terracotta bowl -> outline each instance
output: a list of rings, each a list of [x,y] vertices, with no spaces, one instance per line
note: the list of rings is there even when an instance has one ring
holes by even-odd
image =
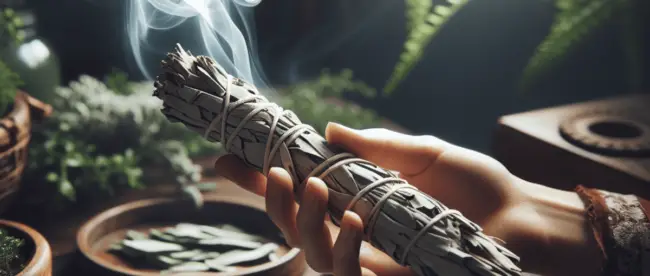
[[[0,220],[0,228],[8,229],[9,235],[24,239],[25,243],[24,248],[31,256],[24,268],[17,276],[52,276],[52,255],[50,246],[46,239],[38,232],[30,227],[20,223],[6,220]]]
[[[280,275],[286,276],[299,275],[305,270],[305,260],[301,250],[287,246],[278,229],[272,222],[261,208],[256,204],[234,198],[225,197],[217,199],[206,199],[203,208],[197,210],[190,201],[179,199],[148,199],[136,201],[117,206],[101,213],[88,221],[81,227],[77,235],[77,241],[79,249],[85,257],[98,266],[100,270],[118,275],[160,275],[160,271],[136,267],[120,257],[107,251],[110,246],[124,238],[127,230],[144,230],[154,228],[170,227],[182,222],[212,225],[223,223],[231,224],[250,232],[264,237],[281,245],[276,253],[281,257],[275,261],[239,269],[233,273],[190,273],[194,275]]]

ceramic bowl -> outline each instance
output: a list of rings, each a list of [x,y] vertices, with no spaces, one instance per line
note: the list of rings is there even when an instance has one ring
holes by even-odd
[[[243,229],[247,232],[264,237],[281,245],[276,254],[280,257],[273,261],[254,266],[242,268],[230,273],[200,273],[194,272],[190,275],[289,275],[301,275],[305,268],[305,259],[300,250],[287,246],[278,229],[272,222],[261,207],[256,204],[235,198],[224,197],[217,199],[207,199],[201,209],[196,209],[190,200],[162,198],[141,200],[123,204],[105,211],[92,218],[81,227],[77,235],[77,241],[79,249],[83,255],[104,272],[112,272],[117,275],[160,275],[160,271],[147,268],[141,268],[134,266],[126,260],[110,252],[109,247],[123,239],[127,230],[145,230],[153,228],[159,228],[170,227],[182,222],[209,225],[213,225],[227,223]]]
[[[17,222],[5,220],[0,220],[0,228],[7,230],[9,235],[18,238],[24,239],[25,243],[23,247],[23,253],[30,256],[21,272],[15,276],[52,276],[52,254],[50,246],[46,239],[39,232],[28,226]]]

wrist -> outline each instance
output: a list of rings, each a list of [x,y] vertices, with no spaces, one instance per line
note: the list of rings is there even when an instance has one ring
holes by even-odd
[[[576,192],[555,189],[532,183],[526,183],[524,191],[525,201],[539,217],[538,234],[542,236],[540,250],[547,255],[539,264],[539,269],[549,271],[542,271],[550,275],[599,275],[602,262],[602,253],[596,241],[589,221],[587,217],[587,208]]]

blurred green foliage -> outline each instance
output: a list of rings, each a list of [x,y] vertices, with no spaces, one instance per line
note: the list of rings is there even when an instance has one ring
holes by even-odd
[[[355,128],[363,128],[379,126],[381,119],[375,112],[360,107],[342,99],[344,93],[354,93],[362,95],[365,97],[372,98],[376,96],[376,90],[362,82],[353,79],[353,73],[350,69],[345,69],[336,74],[332,74],[329,70],[325,69],[317,79],[304,81],[280,90],[281,97],[279,103],[283,108],[292,110],[299,117],[302,122],[312,125],[317,130],[323,133],[328,122],[337,122]]]
[[[22,83],[20,77],[8,67],[4,61],[0,60],[0,116],[5,115],[9,106],[13,103],[18,88]],[[20,28],[23,24],[19,17],[18,18],[12,8],[5,8],[0,11],[0,47],[4,47],[11,43],[20,42],[24,37],[24,32]]]
[[[12,276],[16,275],[23,269],[25,260],[25,256],[22,254],[21,250],[25,243],[23,239],[20,239],[9,235],[8,230],[0,228],[0,276]]]
[[[132,84],[129,80],[128,74],[116,68],[113,68],[111,73],[106,76],[105,79],[106,86],[113,91],[119,94],[124,95],[128,95],[133,93]]]
[[[185,185],[198,181],[200,177],[200,168],[191,161],[190,157],[202,153],[216,154],[219,150],[219,146],[207,142],[197,134],[190,133],[177,124],[169,123],[160,110],[161,102],[151,95],[154,86],[151,82],[135,83],[122,83],[115,87],[128,88],[128,90],[113,91],[102,82],[89,76],[81,76],[78,81],[71,82],[69,86],[57,89],[51,104],[56,112],[41,125],[34,129],[33,138],[30,148],[30,161],[26,176],[35,178],[37,183],[46,182],[55,186],[58,194],[41,199],[66,206],[81,201],[85,202],[104,197],[111,196],[124,189],[142,188],[148,177],[160,177],[160,175],[147,175],[148,169],[153,168],[156,173],[167,173],[166,179],[174,179],[178,184]]]
[[[18,75],[14,72],[0,59],[0,116],[4,116],[7,112],[9,106],[13,104],[16,93],[18,88],[22,83],[22,82]]]
[[[19,43],[23,40],[25,36],[25,32],[21,29],[24,25],[20,17],[16,14],[14,10],[10,8],[2,8],[0,11],[0,42],[1,46],[5,46],[10,43]]]

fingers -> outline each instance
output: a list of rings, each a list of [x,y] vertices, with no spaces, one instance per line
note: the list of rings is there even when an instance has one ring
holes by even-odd
[[[232,181],[241,187],[249,191],[265,197],[266,210],[270,218],[281,230],[290,246],[295,247],[299,245],[299,236],[296,223],[296,218],[298,207],[294,200],[292,179],[286,170],[279,168],[272,168],[269,172],[268,178],[256,170],[249,167],[238,157],[232,154],[228,154],[218,158],[215,164],[215,170],[222,176]]]
[[[363,276],[377,276],[377,274],[370,270],[364,267],[362,267],[361,270],[362,273],[360,274]]]
[[[296,248],[300,243],[298,231],[296,222],[296,218],[298,207],[294,200],[291,176],[287,171],[281,168],[272,168],[269,172],[266,188],[266,211],[271,219],[280,229],[284,235],[289,245]]]
[[[335,276],[357,276],[362,275],[362,271],[359,258],[360,248],[363,238],[363,223],[360,217],[352,211],[346,211],[343,216],[340,226],[341,229],[333,248],[333,257],[334,255],[333,270]]]
[[[362,158],[375,163],[380,166],[390,170],[396,170],[405,176],[418,175],[431,166],[444,150],[452,145],[432,136],[415,136],[407,135],[385,129],[377,129],[357,130],[351,129],[336,123],[329,123],[326,130],[326,138],[328,143],[340,146]],[[385,158],[389,156],[392,158]]]
[[[325,273],[332,271],[332,243],[330,231],[325,222],[328,200],[328,192],[327,187],[323,181],[317,178],[310,178],[306,185],[298,214],[297,221],[298,229],[300,234],[301,248],[304,250],[307,262],[311,268],[318,272]]]
[[[385,253],[374,247],[370,244],[366,242],[362,242],[360,250],[360,263],[362,268],[366,268],[379,274],[383,276],[407,276],[414,275],[412,270],[408,267],[402,266],[395,262],[390,256]]]
[[[266,179],[263,174],[248,166],[238,157],[232,154],[228,154],[223,156],[222,156],[215,161],[215,169],[218,174],[235,183],[241,187],[260,196],[264,196],[266,192]]]

